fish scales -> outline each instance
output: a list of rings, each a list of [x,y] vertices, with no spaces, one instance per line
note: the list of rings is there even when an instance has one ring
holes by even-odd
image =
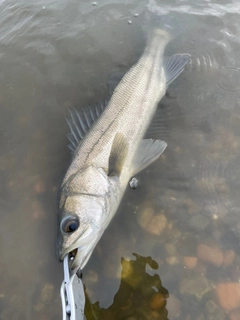
[[[158,67],[162,65],[163,55],[163,51],[165,46],[169,40],[169,35],[166,33],[160,33],[158,36],[154,35],[150,46],[151,50],[147,47],[140,60],[124,77],[114,92],[112,97],[102,116],[89,133],[83,143],[79,145],[75,152],[72,166],[75,167],[77,162],[77,169],[84,165],[99,161],[99,166],[107,168],[108,157],[115,132],[122,132],[127,138],[132,147],[131,153],[129,153],[129,163],[135,153],[138,143],[143,137],[156,109],[156,105],[161,98],[165,93],[166,85],[164,72]],[[67,174],[63,183],[66,181],[69,175]],[[72,174],[70,165],[69,174]]]
[[[189,58],[186,54],[173,56],[166,61],[167,69],[163,68],[164,62],[163,54],[165,47],[171,38],[165,30],[156,29],[150,38],[141,58],[126,74],[115,89],[111,98],[104,111],[83,139],[79,143],[74,152],[72,160],[61,185],[59,195],[59,256],[62,260],[66,254],[74,250],[79,249],[72,265],[73,269],[83,268],[87,262],[95,246],[114,215],[121,200],[132,174],[138,172],[157,159],[167,146],[165,142],[152,140],[144,141],[143,137],[153,117],[159,101],[165,94],[167,84],[176,78],[182,71]]]

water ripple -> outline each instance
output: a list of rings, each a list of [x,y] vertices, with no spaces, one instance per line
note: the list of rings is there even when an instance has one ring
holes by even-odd
[[[219,64],[215,57],[211,51],[208,52],[207,48],[205,51],[206,52],[198,52],[196,56],[193,56],[190,64],[189,64],[191,69],[195,69],[197,71],[201,71],[216,70],[219,68]]]
[[[222,92],[232,94],[237,94],[239,93],[240,83],[240,68],[234,67],[225,67],[227,68],[222,68],[220,74],[220,79],[218,83],[217,84],[218,90],[219,88]]]
[[[196,5],[195,3],[194,3],[190,5],[182,4],[180,6],[178,1],[174,6],[172,3],[170,5],[161,1],[161,8],[156,2],[156,0],[149,0],[148,7],[149,11],[150,11],[156,14],[161,15],[167,14],[170,12],[185,13],[195,15],[207,16],[207,15],[220,17],[225,15],[226,14],[231,13],[235,14],[240,13],[240,4],[236,2],[234,3],[230,3],[223,5],[222,4],[206,2],[201,4]]]

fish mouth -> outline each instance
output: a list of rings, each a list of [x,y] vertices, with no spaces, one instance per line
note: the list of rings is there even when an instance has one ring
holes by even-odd
[[[73,258],[70,257],[71,262],[70,263],[70,269],[73,271],[81,270],[84,268],[90,257],[96,244],[96,243],[85,246],[76,248],[75,250],[70,252],[70,256],[72,254],[74,254]]]
[[[92,232],[91,228],[86,228],[81,234],[78,238],[73,245],[63,250],[61,254],[60,255],[60,259],[63,260],[66,255],[70,255],[69,256],[70,259],[69,266],[72,271],[77,271],[80,269],[82,270],[88,261],[93,251],[93,250],[97,243],[99,238],[98,235],[94,235],[93,230]]]
[[[64,256],[67,254],[69,255],[69,260],[70,260],[69,264],[69,268],[74,272],[76,272],[80,269],[81,270],[84,268],[90,257],[97,242],[95,244],[95,241],[92,245],[92,243],[88,245],[79,247],[77,247],[74,249],[70,251],[66,252],[66,253]]]

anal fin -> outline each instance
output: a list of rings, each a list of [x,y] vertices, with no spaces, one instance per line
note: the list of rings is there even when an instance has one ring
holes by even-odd
[[[164,141],[160,140],[147,139],[143,139],[138,148],[137,152],[134,158],[132,170],[132,175],[136,174],[144,169],[152,163],[159,158],[159,157],[164,151],[168,144]]]
[[[175,80],[184,69],[184,66],[190,61],[190,57],[192,57],[188,54],[176,54],[172,56],[164,58],[164,62],[163,65],[166,77],[166,84],[168,85]]]

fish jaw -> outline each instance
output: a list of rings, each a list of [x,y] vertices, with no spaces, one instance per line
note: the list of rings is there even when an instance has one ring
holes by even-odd
[[[116,196],[117,192],[116,190],[119,186],[118,180],[109,178],[103,169],[91,165],[83,170],[79,170],[76,174],[70,177],[60,190],[59,199],[58,255],[60,260],[63,260],[66,255],[71,253],[74,258],[71,265],[72,270],[82,269],[89,259],[94,248],[98,242],[113,216],[116,210]]]
[[[65,209],[70,207],[71,209],[75,208],[74,211],[63,211],[61,216],[63,217],[60,222],[59,230],[59,244],[58,251],[60,260],[64,259],[66,254],[73,253],[75,249],[78,249],[77,255],[73,262],[72,267],[74,269],[83,268],[86,263],[86,259],[89,258],[95,246],[109,223],[109,214],[107,208],[107,202],[104,198],[86,195],[77,195],[73,196],[67,197],[65,204]],[[66,225],[69,223],[76,223],[78,227],[73,231],[68,232]]]
[[[97,230],[98,231],[94,230],[90,227],[89,228],[85,230],[84,234],[81,234],[77,240],[72,245],[68,246],[67,243],[61,248],[63,249],[59,251],[59,257],[62,261],[67,254],[71,254],[72,258],[73,258],[70,267],[72,271],[76,271],[80,268],[82,270],[88,261],[92,253],[94,248],[97,244],[103,233],[107,225],[105,226],[103,225],[101,229]]]

